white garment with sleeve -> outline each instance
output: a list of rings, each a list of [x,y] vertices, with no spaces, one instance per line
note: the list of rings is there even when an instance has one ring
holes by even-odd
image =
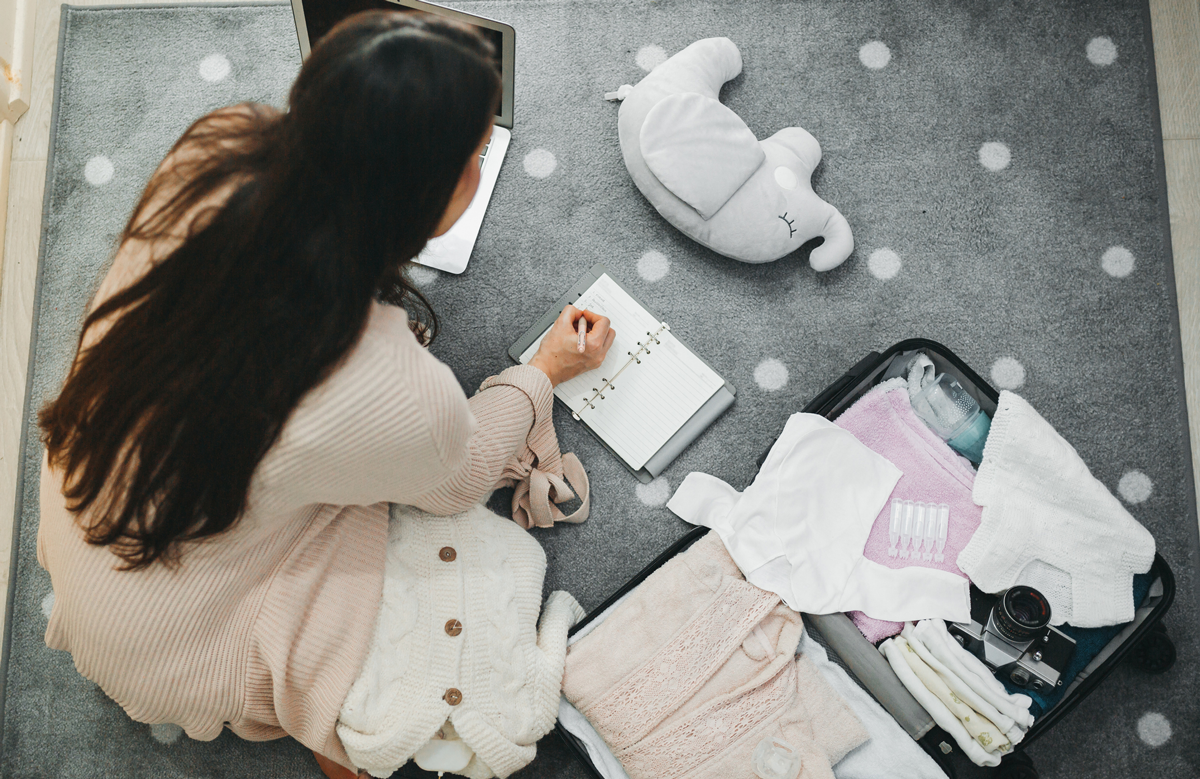
[[[537,742],[555,726],[569,628],[585,614],[571,595],[557,590],[541,601],[547,559],[539,542],[517,524],[478,505],[458,514],[442,517],[395,503],[390,508],[383,592],[370,649],[359,675],[342,703],[336,729],[349,758],[373,777],[388,777],[418,754],[431,759],[439,741],[465,759],[465,765],[447,771],[474,779],[504,778],[529,764],[535,758]]]
[[[1155,558],[1155,539],[1090,471],[1076,450],[1024,398],[1005,390],[1000,395],[973,489],[972,500],[983,508],[981,525],[957,557],[957,566],[985,592],[998,593],[1016,584],[1028,585],[1043,593],[1051,604],[1051,623],[1091,628],[1130,622],[1137,609],[1132,597],[1133,575],[1148,572]]]
[[[891,462],[869,449],[851,434],[818,415],[796,413],[789,420],[752,485],[740,494],[720,479],[701,473],[689,474],[666,506],[686,521],[715,529],[749,582],[777,594],[795,611],[817,614],[859,610],[874,618],[901,622],[935,617],[952,621],[969,620],[969,582],[959,576],[923,567],[891,569],[864,558],[863,552],[870,530],[902,474]]]

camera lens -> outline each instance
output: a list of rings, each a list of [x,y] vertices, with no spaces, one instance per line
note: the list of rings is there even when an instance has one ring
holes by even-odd
[[[1034,638],[1049,624],[1051,613],[1050,605],[1043,595],[1031,587],[1021,585],[1010,588],[1002,594],[993,609],[996,627],[1003,636],[1013,642],[1025,642]]]

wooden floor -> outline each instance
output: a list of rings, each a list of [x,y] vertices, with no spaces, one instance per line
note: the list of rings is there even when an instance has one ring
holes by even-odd
[[[29,111],[17,122],[13,144],[3,265],[0,269],[0,592],[6,592],[27,365],[43,194],[48,147],[61,0],[37,0],[32,99]],[[1200,0],[1150,0],[1165,150],[1175,268],[1177,282],[1195,478],[1200,485],[1200,311]],[[70,0],[73,5],[100,5],[114,0]]]

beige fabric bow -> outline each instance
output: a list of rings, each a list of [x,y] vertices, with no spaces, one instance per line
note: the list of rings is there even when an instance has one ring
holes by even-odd
[[[535,411],[534,423],[528,435],[524,452],[507,463],[496,486],[515,486],[512,502],[512,519],[526,530],[535,527],[550,527],[556,522],[580,523],[588,518],[590,505],[590,486],[586,472],[574,453],[560,453],[551,410],[553,399],[548,383],[543,378],[544,392],[534,394],[529,387],[512,384],[528,394]],[[580,508],[567,516],[556,506],[578,496],[581,501]],[[491,377],[482,384],[481,390],[506,382],[497,377]]]
[[[580,523],[587,519],[590,506],[590,486],[586,472],[574,453],[559,454],[556,444],[551,458],[536,457],[537,466],[531,462],[532,447],[526,458],[516,459],[506,467],[504,477],[516,485],[512,502],[512,519],[524,528],[539,527],[550,527],[556,522]],[[580,507],[570,515],[565,515],[556,505],[575,499],[577,492],[581,501]]]

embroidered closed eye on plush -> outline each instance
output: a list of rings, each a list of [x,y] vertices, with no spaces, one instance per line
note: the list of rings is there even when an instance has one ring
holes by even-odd
[[[715,529],[750,583],[778,594],[795,611],[819,614],[858,610],[876,618],[897,621],[937,618],[965,622],[969,617],[969,584],[965,579],[946,572],[917,567],[894,570],[864,558],[863,551],[872,526],[903,473],[889,461],[866,447],[849,433],[816,414],[793,414],[753,483],[742,494],[715,477],[701,473],[689,474],[666,506],[686,521]]]

